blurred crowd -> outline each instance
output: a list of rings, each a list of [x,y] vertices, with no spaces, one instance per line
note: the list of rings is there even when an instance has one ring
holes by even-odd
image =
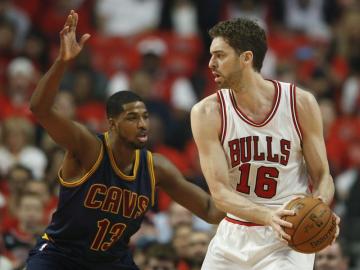
[[[208,68],[210,38],[206,31],[220,20],[246,16],[256,20],[266,29],[269,47],[262,71],[265,77],[295,83],[300,87],[312,92],[318,100],[323,118],[324,133],[330,167],[336,186],[336,195],[332,207],[342,219],[340,243],[316,256],[315,269],[360,269],[360,144],[360,1],[355,0],[97,0],[0,0],[0,248],[0,270],[20,270],[30,249],[48,222],[57,204],[58,187],[57,175],[64,153],[34,120],[28,108],[29,99],[38,80],[50,66],[58,52],[59,34],[69,10],[74,9],[79,13],[78,34],[90,33],[91,37],[85,48],[66,73],[56,103],[57,110],[68,117],[81,122],[94,132],[103,132],[107,127],[104,100],[116,91],[130,89],[144,98],[151,114],[151,132],[149,138],[149,150],[165,154],[190,180],[207,190],[206,183],[200,170],[196,148],[192,139],[189,118],[191,107],[200,99],[214,92],[216,88]],[[159,191],[155,209],[147,215],[144,223],[130,243],[136,261],[141,269],[199,270],[209,242],[216,228],[195,217],[185,209],[171,201],[167,195]],[[345,241],[348,249],[340,249]]]

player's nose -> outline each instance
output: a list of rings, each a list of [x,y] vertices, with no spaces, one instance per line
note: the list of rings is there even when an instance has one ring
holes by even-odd
[[[209,61],[208,66],[210,69],[215,69],[216,68],[216,64],[213,56],[212,56]]]

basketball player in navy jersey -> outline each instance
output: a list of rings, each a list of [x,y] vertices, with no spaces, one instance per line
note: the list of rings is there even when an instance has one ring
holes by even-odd
[[[31,110],[39,122],[56,142],[67,150],[59,175],[61,186],[58,207],[42,239],[30,253],[26,266],[26,270],[115,270],[138,269],[133,260],[127,246],[130,238],[139,228],[146,212],[154,205],[155,185],[160,186],[176,201],[210,223],[218,223],[225,215],[216,209],[208,194],[196,186],[186,181],[176,167],[163,156],[151,153],[144,148],[148,137],[149,115],[143,101],[134,92],[122,91],[111,96],[108,100],[106,106],[110,129],[104,134],[96,136],[83,126],[63,117],[54,110],[53,105],[60,81],[68,63],[79,54],[90,35],[85,33],[77,43],[76,37],[77,13],[71,11],[60,34],[61,41],[59,54],[54,64],[39,82],[30,102]]]
[[[201,166],[214,200],[219,209],[227,213],[209,247],[202,269],[207,270],[248,270],[276,270],[281,269],[292,270],[313,270],[314,254],[303,254],[291,249],[286,243],[291,237],[282,229],[292,225],[281,219],[285,215],[294,215],[294,211],[284,210],[284,205],[298,196],[310,195],[322,198],[325,203],[330,204],[334,194],[334,185],[329,170],[323,135],[320,111],[316,101],[312,94],[296,87],[292,84],[263,79],[260,72],[267,48],[265,32],[254,22],[247,19],[240,18],[218,23],[209,32],[213,39],[210,49],[211,56],[209,67],[220,90],[216,93],[205,98],[193,107],[191,114],[192,131],[199,151]],[[311,178],[313,189],[309,191],[308,174]]]

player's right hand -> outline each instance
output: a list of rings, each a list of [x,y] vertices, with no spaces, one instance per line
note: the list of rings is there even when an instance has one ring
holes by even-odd
[[[277,235],[280,241],[286,244],[291,240],[291,236],[287,234],[284,230],[284,227],[288,228],[292,228],[292,223],[286,221],[281,217],[291,215],[295,215],[295,212],[292,210],[287,210],[282,207],[274,211],[270,212],[269,226],[271,226]]]
[[[60,47],[58,59],[62,61],[67,62],[75,58],[81,51],[86,41],[90,38],[90,34],[85,34],[81,37],[79,42],[77,42],[76,37],[76,29],[78,21],[78,14],[73,10],[71,10],[67,18],[63,28],[60,32]]]
[[[280,241],[286,244],[291,240],[291,236],[287,234],[284,230],[284,228],[292,228],[293,224],[282,219],[285,216],[292,216],[296,214],[294,210],[290,210],[286,209],[286,205],[287,205],[294,200],[305,197],[302,195],[298,195],[286,202],[278,209],[270,213],[270,220],[269,224],[275,231]]]

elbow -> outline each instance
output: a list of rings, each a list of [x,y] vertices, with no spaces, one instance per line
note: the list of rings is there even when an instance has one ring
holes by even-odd
[[[32,113],[36,115],[37,114],[38,114],[40,110],[39,106],[40,107],[38,103],[33,100],[33,97],[30,101],[29,108]]]
[[[222,211],[226,212],[226,197],[223,191],[223,188],[219,188],[221,189],[216,189],[216,191],[212,192],[212,197],[216,208]]]
[[[40,118],[41,116],[46,114],[47,113],[45,109],[44,111],[44,109],[39,102],[33,100],[32,98],[30,101],[29,108],[32,113],[36,118]]]

